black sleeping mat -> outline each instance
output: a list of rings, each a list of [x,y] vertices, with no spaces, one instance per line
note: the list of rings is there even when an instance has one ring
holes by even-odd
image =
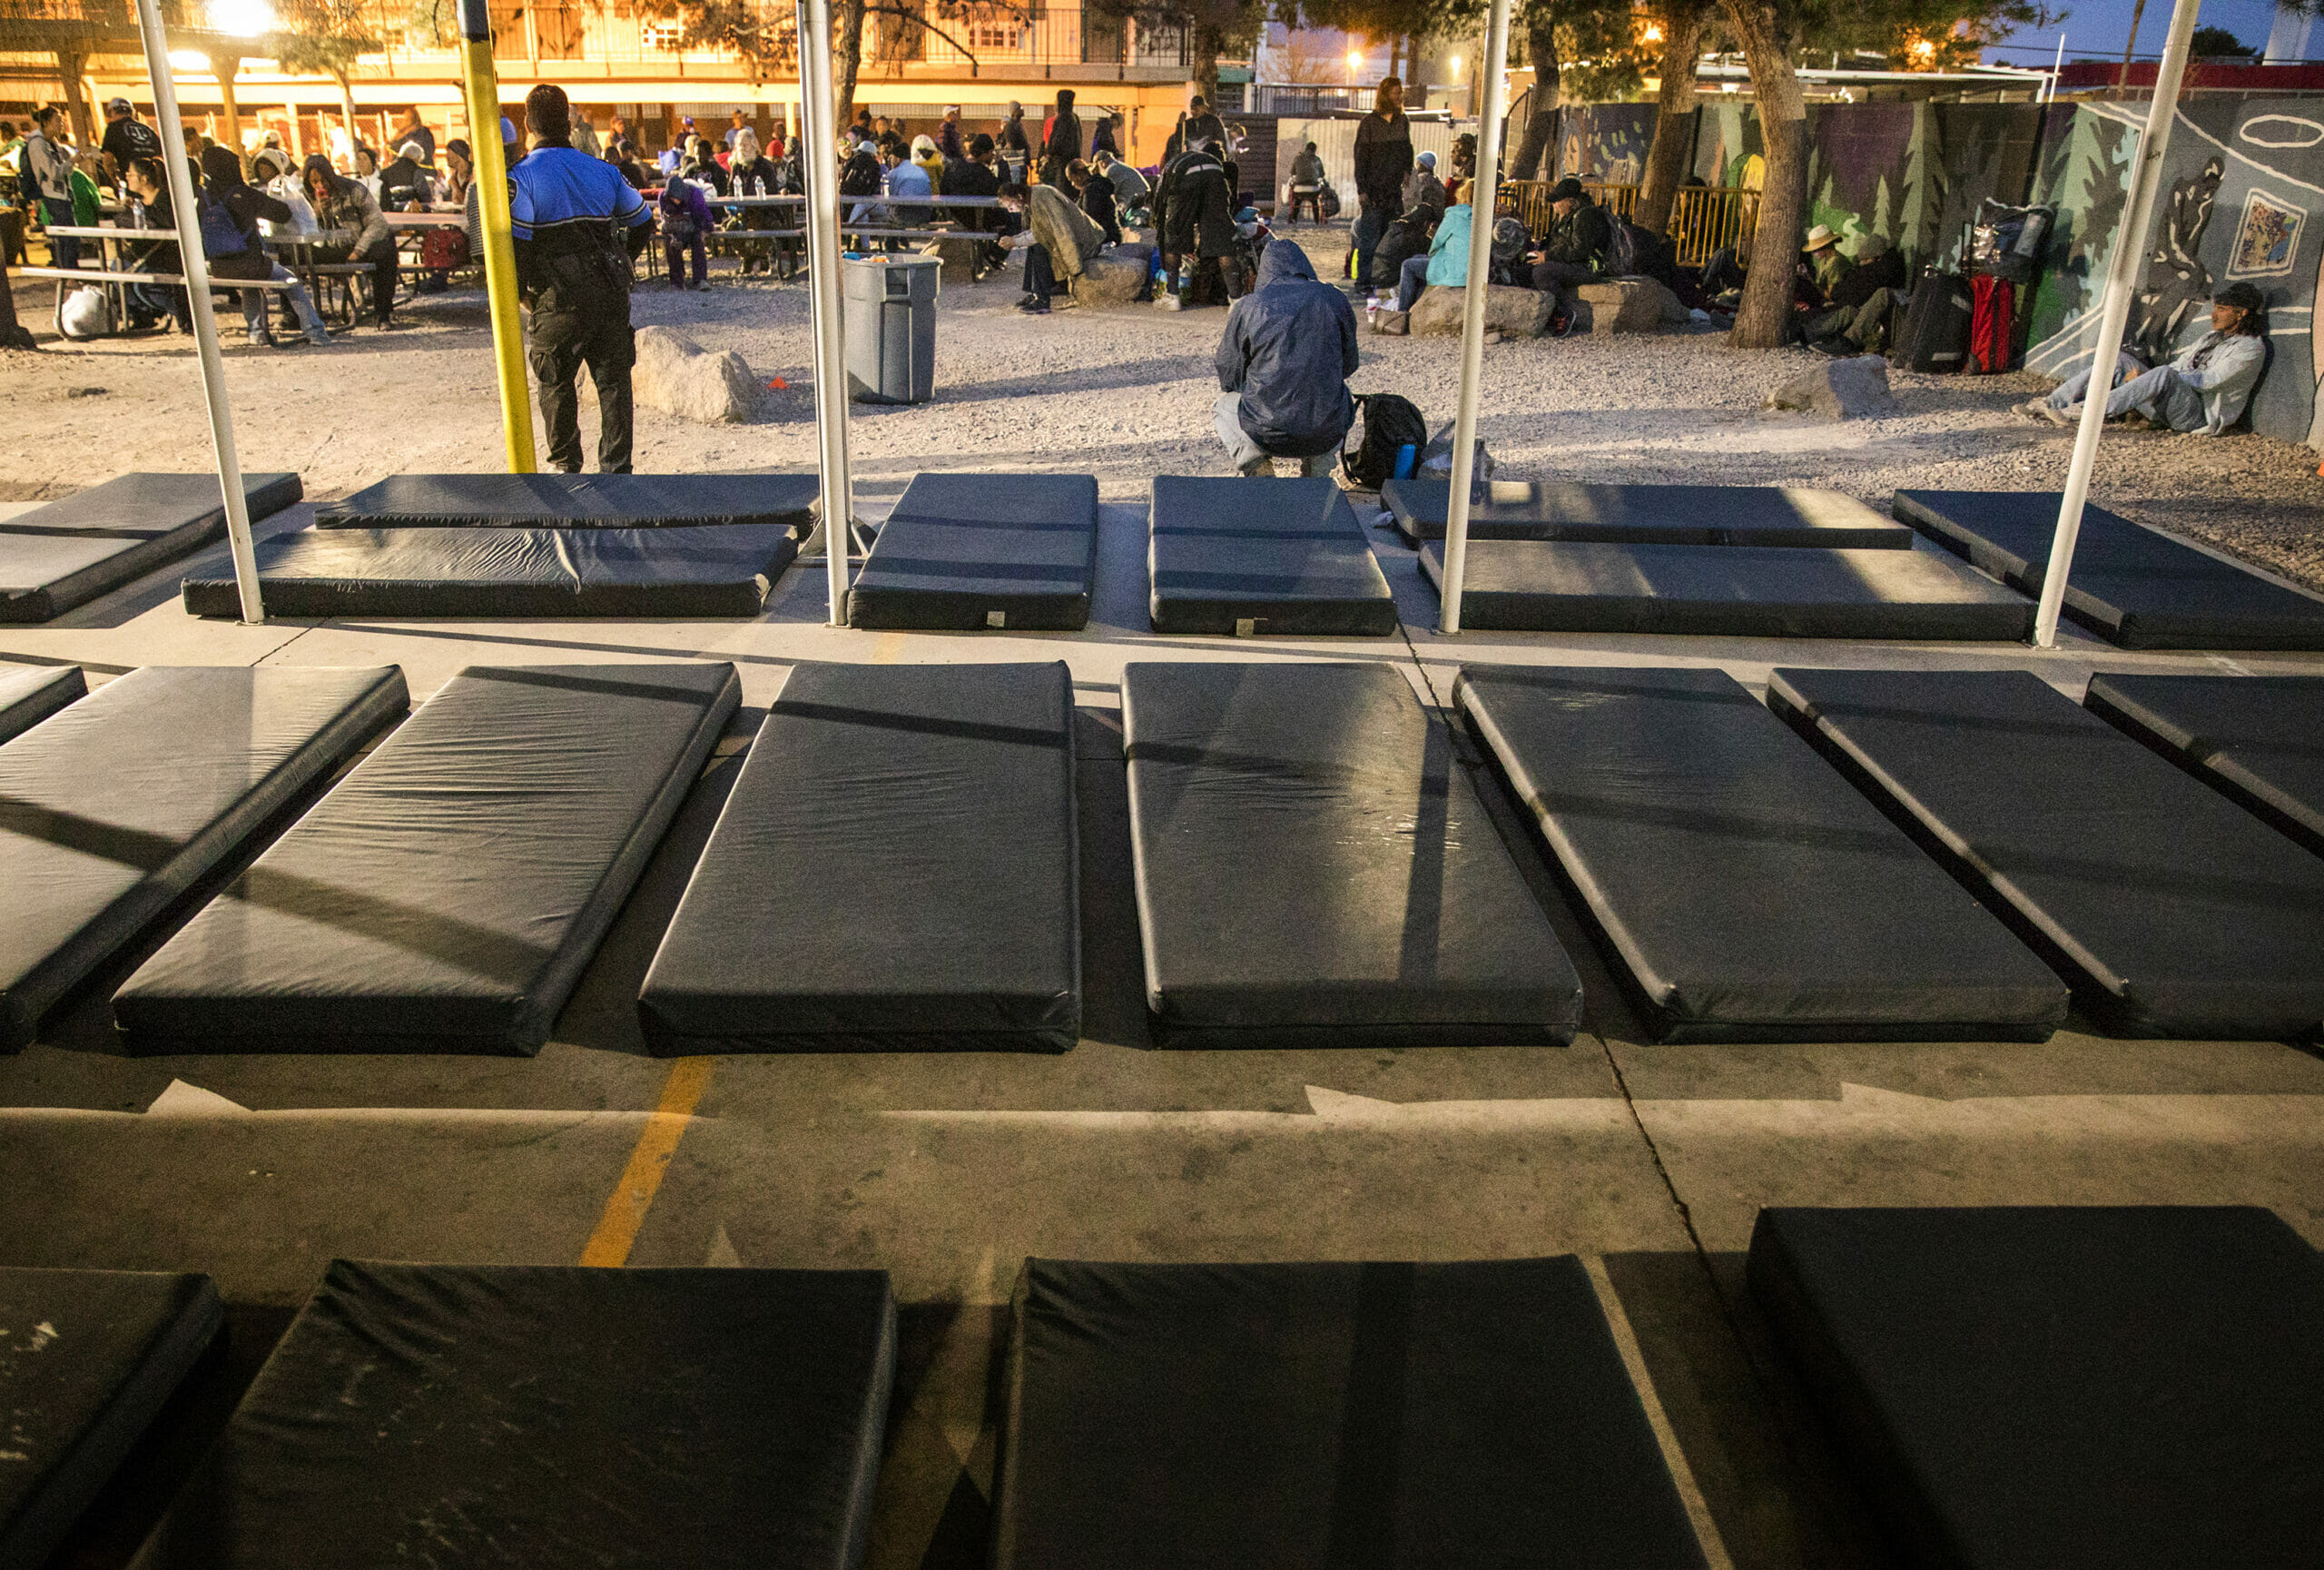
[[[645,1036],[657,1052],[931,1048],[1069,1050],[1079,1036],[1080,1002],[1072,692],[1064,664],[932,666],[803,665],[793,669],[763,723],[647,976],[639,1002]]]
[[[1392,593],[1346,498],[1328,477],[1292,479],[1161,476],[1153,481],[1149,527],[1150,621],[1154,631],[1166,634],[1388,636],[1400,626]]]
[[[0,925],[0,1050],[17,1050],[34,1040],[41,1018],[69,991],[143,933],[197,883],[244,853],[271,824],[408,707],[408,694],[399,668],[146,667],[123,675],[0,749],[0,885],[11,891]]]
[[[1529,539],[1633,544],[1744,545],[1842,548],[1906,548],[1914,538],[1912,530],[1840,492],[1803,488],[1485,481],[1472,501],[1470,539]],[[1380,493],[1403,535],[1414,541],[1445,538],[1451,495],[1447,479],[1424,478],[1389,479]]]
[[[357,616],[434,617],[756,617],[773,583],[796,556],[798,541],[790,528],[764,524],[657,528],[419,528],[306,529],[261,541],[257,552],[264,605],[271,615],[307,617]],[[186,578],[183,601],[190,615],[238,617],[241,604],[231,574]]]
[[[2306,1038],[2324,1023],[2324,860],[2291,844],[2267,824],[2027,672],[1882,672],[1785,669],[1773,672],[1769,702],[1931,844],[2068,978],[2111,1028],[2148,1036],[2279,1040]]]
[[[1163,1042],[1205,1046],[1568,1041],[1580,1023],[1580,979],[1452,752],[1449,731],[1429,716],[1401,672],[1384,664],[1129,664],[1121,684],[1135,865],[1150,1022]]]
[[[421,1265],[333,1260],[202,1463],[133,1562],[136,1570],[289,1570],[405,1565],[584,1566],[624,1570],[855,1570],[864,1550],[895,1363],[895,1312],[885,1271]]]
[[[465,668],[127,981],[114,997],[115,1017],[134,1048],[186,1052],[334,1051],[536,1052],[740,701],[734,667],[724,663]]]
[[[1591,1566],[1595,1570],[1699,1570],[1704,1555],[1584,1267],[1567,1258],[1448,1263],[1122,1264],[1029,1259],[1016,1294],[1006,1420],[997,1484],[993,1570],[1340,1570],[1345,1566]]]
[[[1097,556],[1098,489],[1094,478],[1083,475],[922,473],[915,477],[883,525],[852,588],[848,604],[850,624],[860,628],[935,630],[1079,630],[1088,620]]]
[[[803,536],[812,528],[820,483],[814,473],[607,474],[463,473],[393,475],[337,501],[318,503],[315,522],[321,528],[561,527],[635,529],[675,527],[751,525],[791,528]]]
[[[2084,506],[2063,604],[2064,614],[2109,641],[2130,648],[2324,649],[2324,602],[2095,506]],[[1896,491],[1891,506],[1897,518],[2030,596],[2040,597],[2062,500],[2060,493],[1909,490]]]
[[[216,1338],[224,1322],[222,1303],[209,1276],[101,1270],[0,1268],[0,1567],[32,1570],[44,1564]]]
[[[2191,1208],[1766,1209],[1758,1217],[1746,1267],[1753,1294],[1904,1562],[1951,1570],[2055,1570],[2055,1566],[2236,1566],[2242,1570],[2313,1567],[2324,1516],[2324,1260],[2285,1222],[2263,1209]]]
[[[1493,755],[1633,984],[1660,1040],[1941,1039],[2043,1039],[2065,1021],[2070,993],[2047,966],[1740,685],[1719,669],[1469,667],[1456,685],[1456,703]]]
[[[1792,547],[1612,544],[1523,540],[1477,540],[1467,550],[1462,606],[1463,625],[1475,629],[1977,641],[2015,641],[2030,635],[2034,607],[2024,597],[1967,571],[1939,552],[1894,549],[1835,550]],[[1421,569],[1442,591],[1443,543],[1432,541],[1421,548]]]
[[[86,694],[85,675],[79,666],[0,667],[0,744],[13,738]]]
[[[2159,750],[2319,854],[2324,855],[2324,676],[2234,676],[2100,674],[2092,678],[2084,706]]]
[[[43,622],[145,575],[224,536],[225,512],[219,479],[213,474],[129,473],[0,522],[0,622]],[[264,518],[301,499],[300,478],[291,473],[250,473],[243,476],[246,504],[251,519]]]

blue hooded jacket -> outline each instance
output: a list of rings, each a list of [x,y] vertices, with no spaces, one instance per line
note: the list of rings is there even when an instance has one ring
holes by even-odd
[[[1241,393],[1239,423],[1255,442],[1271,455],[1291,458],[1320,455],[1340,448],[1354,421],[1355,407],[1344,383],[1360,364],[1354,310],[1341,290],[1319,281],[1305,252],[1288,240],[1275,239],[1261,252],[1256,288],[1232,306],[1216,359],[1220,389]]]

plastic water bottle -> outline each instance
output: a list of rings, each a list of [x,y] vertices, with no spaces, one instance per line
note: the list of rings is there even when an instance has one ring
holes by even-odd
[[[1194,284],[1194,260],[1190,257],[1182,259],[1176,291],[1182,307],[1190,305]]]

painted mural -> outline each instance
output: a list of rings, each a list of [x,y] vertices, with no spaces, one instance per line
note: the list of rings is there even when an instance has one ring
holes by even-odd
[[[2115,239],[2122,224],[2144,106],[2113,102],[2063,105],[1881,104],[1817,105],[1810,110],[1807,224],[1827,224],[1855,252],[1867,235],[1881,234],[1915,267],[1956,268],[1979,203],[1985,199],[2058,209],[2043,267],[2026,306],[2027,369],[2062,377],[2086,360]],[[2324,98],[2198,99],[2178,111],[2128,332],[2143,352],[2167,358],[2208,330],[2208,296],[2226,281],[2251,281],[2268,301],[2272,361],[2251,408],[2254,430],[2324,448],[2317,361],[2310,338],[2316,295],[2324,280]],[[1561,123],[1557,172],[1606,183],[1633,183],[1642,172],[1655,127],[1652,104],[1571,105]],[[1711,185],[1755,185],[1765,163],[1756,110],[1748,98],[1721,96],[1697,111],[1689,167]]]
[[[2138,136],[2137,126],[2125,118],[2088,106],[2059,106],[2046,117],[2029,200],[2058,210],[2028,313],[2028,369],[2063,376],[2078,341],[2069,331],[2099,308],[2113,237],[2127,203]],[[2094,320],[2081,328],[2084,332],[2095,327]]]
[[[1658,105],[1649,103],[1570,106],[1561,112],[1556,166],[1559,176],[1572,175],[1587,182],[1612,184],[1635,184],[1641,182],[1656,127]]]
[[[2226,281],[2250,281],[2268,302],[2271,360],[2251,408],[2251,428],[2265,434],[2324,447],[2310,329],[2324,257],[2324,232],[2309,218],[2324,207],[2324,101],[2276,98],[2262,100],[2197,100],[2176,114],[2127,336],[2150,356],[2174,354],[2209,330],[2206,298]],[[2066,110],[2072,123],[2045,136],[2044,171],[2074,232],[2055,243],[2037,309],[2028,368],[2057,377],[2086,362],[2110,250],[2121,227],[2141,105],[2102,104]]]

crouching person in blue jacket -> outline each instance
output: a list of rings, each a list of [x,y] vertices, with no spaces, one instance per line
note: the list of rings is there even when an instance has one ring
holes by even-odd
[[[1360,363],[1353,307],[1341,291],[1319,281],[1305,254],[1294,242],[1278,238],[1262,252],[1255,290],[1233,304],[1216,358],[1222,395],[1215,406],[1216,425],[1231,460],[1244,476],[1271,475],[1275,458],[1297,459],[1303,477],[1328,468],[1322,460],[1339,451],[1354,420],[1355,407],[1345,383]]]

